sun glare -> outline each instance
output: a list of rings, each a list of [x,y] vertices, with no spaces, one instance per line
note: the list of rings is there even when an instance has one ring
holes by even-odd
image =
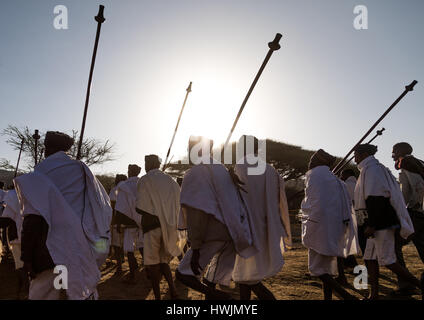
[[[229,83],[233,81],[226,81],[227,83],[218,82],[214,79],[202,79],[197,86],[193,81],[193,91],[187,102],[174,145],[171,153],[174,157],[173,161],[186,155],[188,139],[192,135],[205,137],[213,140],[215,147],[224,143],[228,135],[241,103],[241,98],[237,94],[238,88],[234,89],[234,83]]]

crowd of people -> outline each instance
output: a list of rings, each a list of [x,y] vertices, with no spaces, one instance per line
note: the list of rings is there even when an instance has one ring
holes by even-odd
[[[108,257],[116,264],[116,272],[120,274],[126,256],[130,270],[124,281],[130,285],[137,282],[136,272],[139,266],[134,253],[139,252],[156,299],[161,299],[160,282],[163,276],[168,284],[172,299],[179,299],[170,265],[174,258],[180,260],[174,276],[184,285],[203,294],[207,300],[233,298],[223,287],[235,282],[242,300],[250,300],[252,292],[261,300],[275,300],[274,294],[262,281],[279,273],[284,265],[283,253],[292,246],[291,225],[283,177],[260,156],[258,138],[243,135],[237,143],[237,162],[228,168],[212,156],[213,141],[200,137],[190,137],[188,149],[190,168],[178,181],[161,169],[161,159],[156,155],[146,155],[144,165],[146,174],[140,177],[141,167],[130,163],[127,175],[117,174],[109,195],[84,162],[72,159],[67,153],[75,141],[65,133],[49,131],[45,137],[45,158],[32,172],[17,176],[7,192],[1,184],[0,199],[2,206],[0,222],[3,243],[12,254],[19,279],[19,291],[32,300],[57,299],[98,299],[97,286],[101,278],[100,269]],[[302,243],[308,250],[308,272],[322,281],[324,299],[331,300],[334,292],[343,299],[357,299],[345,289],[344,264],[357,264],[356,259],[360,254],[365,262],[369,276],[370,292],[368,299],[379,299],[379,267],[384,266],[397,275],[400,294],[424,289],[424,273],[419,280],[407,270],[401,248],[411,240],[424,263],[424,163],[412,155],[412,147],[407,143],[399,143],[393,146],[393,159],[399,172],[399,181],[374,157],[378,148],[370,144],[359,145],[355,150],[355,159],[359,173],[358,179],[353,169],[345,169],[338,177],[331,170],[337,158],[320,149],[312,155],[305,178],[305,195],[301,205]],[[67,278],[58,284],[58,267],[66,269]],[[252,175],[250,169],[263,163],[264,172]]]

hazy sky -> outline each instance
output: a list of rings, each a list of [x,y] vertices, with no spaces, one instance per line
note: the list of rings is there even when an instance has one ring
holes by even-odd
[[[402,0],[369,1],[363,0],[253,0],[111,0],[105,1],[67,0],[44,1],[0,0],[0,130],[10,124],[44,130],[58,130],[68,132],[80,129],[96,27],[94,19],[100,4],[104,4],[106,21],[102,27],[86,129],[86,137],[110,140],[116,144],[116,161],[93,168],[96,173],[126,173],[127,163],[137,163],[144,168],[144,154],[157,153],[164,159],[178,117],[188,83],[193,80],[193,90],[189,97],[172,152],[174,160],[185,154],[189,134],[204,135],[220,143],[224,141],[246,93],[268,50],[267,44],[278,32],[283,34],[282,48],[273,55],[246,107],[233,137],[237,139],[242,134],[252,134],[262,138],[270,138],[312,149],[323,148],[334,155],[343,156],[404,89],[405,85],[416,79],[419,83],[379,126],[387,129],[377,142],[379,150],[376,156],[392,169],[391,148],[395,142],[410,141],[418,157],[424,158],[423,128],[424,112],[424,1]],[[53,25],[55,5],[65,5],[68,10],[69,30],[56,30]],[[355,5],[366,5],[368,9],[368,30],[356,30],[353,26]],[[16,162],[17,154],[5,142],[6,138],[0,135],[0,157]]]

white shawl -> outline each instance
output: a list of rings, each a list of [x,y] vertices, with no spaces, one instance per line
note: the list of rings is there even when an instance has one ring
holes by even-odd
[[[235,171],[245,185],[243,187],[248,193],[241,192],[243,198],[248,205],[250,214],[249,221],[254,240],[255,246],[258,250],[258,253],[251,257],[246,259],[237,255],[233,273],[233,280],[237,282],[250,281],[260,281],[265,278],[272,277],[280,271],[284,264],[282,253],[285,250],[284,243],[291,245],[291,238],[290,225],[287,202],[285,198],[284,181],[274,168],[269,165],[264,163],[266,169],[264,173],[260,175],[248,175],[248,164],[236,164]],[[286,202],[282,206],[284,219],[281,218],[280,205],[280,201]],[[283,246],[280,246],[284,237],[285,239]],[[284,195],[283,199],[280,199],[280,195]]]
[[[210,160],[216,162],[213,164],[200,164],[193,167],[187,171],[184,177],[182,186],[180,199],[181,205],[186,205],[202,211],[213,216],[222,223],[226,225],[233,240],[236,251],[242,257],[247,258],[255,254],[257,250],[254,245],[248,219],[248,208],[244,203],[226,168],[215,160]],[[186,224],[179,221],[179,228]]]
[[[120,212],[125,215],[129,218],[135,221],[139,228],[141,225],[141,215],[136,212],[136,203],[137,187],[137,183],[139,179],[138,177],[132,177],[118,184],[117,189],[117,195],[115,207],[115,210]]]
[[[400,187],[395,178],[391,173],[389,169],[384,166],[373,156],[369,156],[358,164],[360,175],[355,190],[355,211],[366,211],[366,204],[365,200],[370,196],[377,196],[390,197],[390,203],[395,210],[401,225],[400,234],[403,238],[407,239],[410,235],[414,233],[414,229],[408,212],[406,206]]]
[[[107,193],[85,164],[71,159],[64,152],[59,152],[47,158],[36,167],[34,172],[17,177],[14,181],[22,211],[24,216],[28,214],[37,214],[42,216],[49,226],[46,244],[55,265],[63,265],[67,267],[68,273],[68,286],[67,295],[69,299],[85,299],[95,292],[97,284],[100,279],[99,267],[106,259],[108,252],[110,240],[110,223],[112,211]],[[81,190],[81,183],[83,192],[79,194],[78,201],[84,204],[83,212],[77,212],[73,207],[73,203],[68,203],[64,195],[75,194],[74,190]],[[70,176],[60,176],[61,171],[78,176],[83,173],[81,181],[77,184],[68,185]]]
[[[306,174],[306,180],[305,197],[301,204],[302,218],[302,242],[304,246],[326,256],[343,257],[358,253],[359,248],[355,220],[352,215],[352,210],[351,201],[347,191],[345,183],[339,179],[330,171],[328,166],[319,166],[309,170]]]
[[[18,239],[13,240],[12,243],[20,243],[21,239],[21,232],[22,228],[23,216],[22,216],[16,191],[14,190],[10,190],[6,195],[3,200],[4,201],[6,206],[3,213],[2,217],[6,217],[11,219],[15,222],[18,236]]]
[[[353,204],[354,198],[354,191],[356,186],[357,180],[354,176],[349,176],[351,177],[347,178],[345,182],[349,196]]]
[[[160,222],[163,240],[166,250],[173,256],[179,256],[181,253],[177,245],[178,240],[177,227],[177,217],[180,207],[179,197],[180,199],[180,186],[170,176],[157,169],[150,171],[140,179],[137,185],[137,190],[136,207],[150,214],[157,216]]]

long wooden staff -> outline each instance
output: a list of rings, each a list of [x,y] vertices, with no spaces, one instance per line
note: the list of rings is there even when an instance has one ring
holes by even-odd
[[[89,75],[86,97],[84,112],[81,130],[77,153],[77,159],[79,160],[81,157],[81,151],[83,139],[88,108],[90,94],[91,88],[92,76],[93,74],[98,45],[101,28],[102,23],[105,21],[104,15],[104,6],[100,4],[99,9],[98,16],[95,16],[95,21],[97,21],[97,29],[94,47],[91,64]]]
[[[368,143],[372,143],[377,137],[382,135],[385,130],[385,128],[380,129],[382,130],[377,130],[377,131],[374,137],[368,141]],[[333,173],[336,175],[342,171],[344,167],[350,163],[350,162],[354,157],[353,155],[349,160],[344,163],[338,170],[338,171]],[[290,201],[298,196],[304,192],[304,190],[302,189],[290,196],[291,197],[287,200]]]
[[[177,132],[182,115],[184,110],[189,93],[192,91],[192,83],[191,81],[188,87],[187,86],[185,98],[180,112],[177,122],[171,141],[170,146],[169,146],[162,170],[165,171],[168,165],[167,161],[170,154],[171,149]]]
[[[26,139],[22,138],[19,154],[18,158],[17,163],[14,174],[14,178],[16,178],[18,172],[19,162],[20,164],[21,153],[22,153],[25,141],[25,140]]]
[[[409,84],[409,85],[405,86],[405,90],[404,91],[393,103],[383,114],[373,125],[366,133],[352,148],[344,158],[334,167],[333,172],[337,172],[339,169],[348,158],[354,151],[356,147],[364,141],[368,136],[377,126],[387,115],[402,99],[408,92],[413,91],[414,87],[417,83],[416,79]]]
[[[353,156],[347,160],[342,166],[340,166],[338,170],[333,173],[336,175],[338,175],[343,169],[345,167],[354,159],[354,156]],[[385,130],[385,128],[380,129],[382,130],[377,130],[377,131],[374,137],[367,142],[369,144],[373,142],[377,137],[382,135]]]
[[[281,46],[280,47],[279,42],[282,36],[280,33],[277,33],[273,41],[268,43],[269,50],[257,74],[254,79],[254,80],[249,89],[247,94],[244,99],[235,120],[231,129],[224,145],[223,150],[225,150],[232,135],[243,110],[253,90],[263,71],[274,51],[275,51],[279,50]]]

